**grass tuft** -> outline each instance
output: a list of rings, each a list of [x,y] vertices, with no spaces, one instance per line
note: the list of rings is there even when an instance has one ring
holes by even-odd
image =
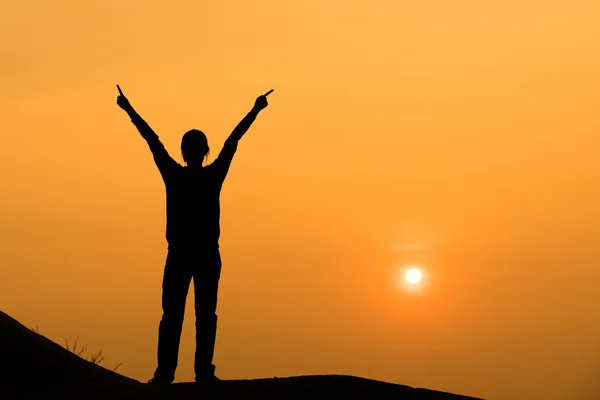
[[[79,336],[78,334],[71,346],[66,338],[65,341],[65,348],[69,351],[78,356],[94,364],[99,365],[104,360],[103,349],[101,349],[97,352],[89,354],[82,356],[88,346],[87,344],[80,346],[79,341]],[[43,336],[40,332],[37,323],[35,328],[29,328],[33,331]],[[120,362],[111,370],[114,372],[124,363]]]

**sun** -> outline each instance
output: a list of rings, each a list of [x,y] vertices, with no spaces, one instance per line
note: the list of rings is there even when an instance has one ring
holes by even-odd
[[[418,284],[421,280],[422,278],[422,274],[420,270],[418,268],[412,267],[407,270],[405,274],[405,280],[410,284],[414,285]]]
[[[394,277],[395,283],[399,289],[408,294],[415,295],[423,295],[428,289],[430,285],[430,274],[429,269],[419,264],[406,264],[402,267],[395,268]]]

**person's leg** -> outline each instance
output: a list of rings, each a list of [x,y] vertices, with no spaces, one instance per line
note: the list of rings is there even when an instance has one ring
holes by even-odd
[[[188,257],[184,251],[170,249],[167,256],[164,273],[162,288],[162,302],[163,314],[159,325],[158,340],[158,366],[154,375],[153,383],[170,383],[174,380],[178,359],[178,354],[187,294],[189,289],[192,273]]]
[[[216,313],[218,286],[221,269],[221,258],[218,248],[205,254],[197,265],[194,274],[194,289],[196,321],[196,340],[195,367],[196,381],[200,382],[214,379],[215,366],[212,364],[216,339],[217,319]]]

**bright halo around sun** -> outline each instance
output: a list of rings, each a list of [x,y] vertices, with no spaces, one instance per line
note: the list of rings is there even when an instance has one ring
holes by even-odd
[[[410,267],[412,268],[407,269],[405,273],[405,278],[406,282],[410,284],[415,285],[421,282],[422,277],[422,273],[421,270],[415,267]]]

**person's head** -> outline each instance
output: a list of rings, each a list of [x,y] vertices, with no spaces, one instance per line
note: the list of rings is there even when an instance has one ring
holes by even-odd
[[[201,130],[193,129],[185,133],[182,138],[181,147],[182,156],[184,161],[187,165],[202,165],[204,159],[208,157],[209,151],[208,141],[206,136]]]

